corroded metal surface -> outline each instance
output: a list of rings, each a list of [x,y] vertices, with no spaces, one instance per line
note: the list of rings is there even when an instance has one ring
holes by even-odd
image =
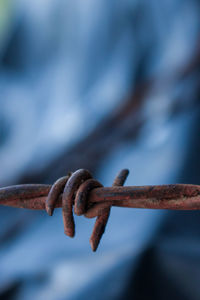
[[[113,206],[136,208],[167,209],[192,210],[196,210],[200,209],[200,186],[196,185],[178,184],[174,185],[146,186],[137,186],[115,187],[108,187],[96,188],[89,193],[88,200],[88,204],[104,204],[100,206],[98,206],[103,208],[110,205]],[[51,185],[47,185],[35,184],[31,185],[22,185],[0,188],[0,205],[4,205],[13,207],[38,210],[45,209],[45,202],[51,189]],[[60,194],[54,207],[62,207],[62,194]]]
[[[101,208],[99,204],[99,210],[96,215],[97,217],[92,234],[90,240],[90,244],[93,251],[96,251],[100,242],[101,238],[105,231],[106,226],[108,221],[109,215],[110,217],[110,212],[111,206],[110,206],[103,208],[104,207]],[[114,180],[112,187],[113,186],[123,186],[129,173],[130,172],[126,169],[124,169],[119,172]]]
[[[75,226],[73,216],[73,206],[75,214],[80,215],[84,215],[89,218],[97,217],[96,221],[90,241],[91,247],[95,251],[104,232],[110,213],[110,207],[114,206],[134,208],[164,209],[187,210],[195,210],[200,209],[200,186],[195,185],[179,184],[152,186],[130,186],[122,187],[128,174],[128,170],[122,170],[117,176],[112,187],[104,187],[97,181],[93,178],[89,171],[81,169],[58,180],[55,184],[51,185],[32,184],[7,187],[0,189],[0,204],[15,207],[30,209],[46,209],[51,216],[55,207],[62,207],[63,211],[64,230],[67,235],[73,237],[75,232]]]

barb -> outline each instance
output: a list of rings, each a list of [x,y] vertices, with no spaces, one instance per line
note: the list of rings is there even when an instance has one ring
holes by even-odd
[[[96,251],[100,242],[101,238],[105,231],[106,226],[110,215],[110,211],[111,207],[110,206],[105,208],[103,208],[104,203],[101,208],[102,209],[102,213],[97,214],[97,218],[90,240],[90,244],[93,251]],[[130,172],[126,169],[122,170],[117,175],[114,181],[112,186],[123,186],[126,180],[129,173]],[[100,207],[101,203],[99,206],[99,210],[100,208]]]
[[[200,209],[200,186],[196,185],[178,184],[172,185],[150,186],[130,186],[122,187],[128,175],[128,170],[122,170],[117,176],[112,187],[103,187],[97,180],[93,179],[89,171],[81,169],[73,173],[70,173],[66,176],[59,179],[52,185],[30,184],[26,185],[22,185],[0,188],[0,205],[5,205],[15,207],[30,209],[45,209],[49,215],[53,214],[54,208],[62,206],[63,212],[64,229],[66,235],[73,237],[75,233],[75,226],[73,216],[73,206],[75,214],[79,215],[83,215],[89,218],[97,217],[94,229],[90,241],[93,251],[96,251],[101,238],[104,232],[109,216],[111,206],[127,207],[132,208],[167,209],[184,210],[195,210]]]

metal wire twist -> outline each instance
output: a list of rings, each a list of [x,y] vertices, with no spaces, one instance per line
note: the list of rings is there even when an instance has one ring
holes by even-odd
[[[51,188],[46,201],[46,210],[49,215],[52,216],[56,203],[58,200],[61,193],[62,193],[62,211],[63,215],[64,231],[67,236],[73,237],[75,234],[75,225],[73,215],[73,205],[75,214],[79,216],[85,214],[90,208],[87,199],[90,192],[95,188],[102,187],[102,184],[97,181],[98,180],[93,179],[91,174],[88,170],[80,169],[73,173],[70,173],[65,177],[60,178],[55,182]],[[93,251],[97,251],[96,250],[99,244],[101,238],[105,230],[106,225],[110,214],[110,207],[104,207],[98,206],[100,212],[97,217],[92,234],[90,239],[90,243]],[[125,169],[120,172],[116,177],[113,183],[113,186],[122,186],[127,178],[129,171]]]

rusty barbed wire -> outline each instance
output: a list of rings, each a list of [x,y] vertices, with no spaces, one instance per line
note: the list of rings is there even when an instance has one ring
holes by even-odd
[[[73,237],[75,233],[75,225],[73,215],[73,210],[76,215],[83,215],[88,218],[92,218],[97,217],[92,234],[90,239],[90,243],[93,251],[96,251],[102,236],[105,230],[110,213],[110,208],[114,206],[134,208],[162,209],[189,210],[195,210],[200,209],[200,185],[180,184],[145,186],[123,186],[128,175],[129,171],[125,169],[119,172],[114,181],[112,187],[103,187],[101,183],[94,179],[88,170],[80,169],[72,173],[68,173],[68,175],[57,180],[53,185],[31,184],[20,185],[0,188],[0,205],[4,205],[14,207],[30,209],[46,209],[47,213],[52,217],[55,207],[62,207],[64,227],[64,231],[66,235]]]

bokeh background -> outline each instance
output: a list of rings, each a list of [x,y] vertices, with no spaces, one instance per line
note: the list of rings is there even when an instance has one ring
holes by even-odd
[[[110,185],[117,172],[123,168],[131,169],[126,185],[181,183],[200,184],[200,3],[196,0],[126,0],[120,1],[108,0],[0,0],[0,186],[24,183],[53,183],[55,179],[79,168],[87,168],[105,185]],[[76,217],[76,238],[70,239],[64,235],[61,212],[57,210],[52,218],[44,212],[15,209],[1,206],[0,211],[0,299],[32,300],[97,299],[169,299],[192,300],[200,299],[200,212],[167,211],[113,208],[106,231],[96,254],[92,253],[88,241],[94,222],[83,217]]]

